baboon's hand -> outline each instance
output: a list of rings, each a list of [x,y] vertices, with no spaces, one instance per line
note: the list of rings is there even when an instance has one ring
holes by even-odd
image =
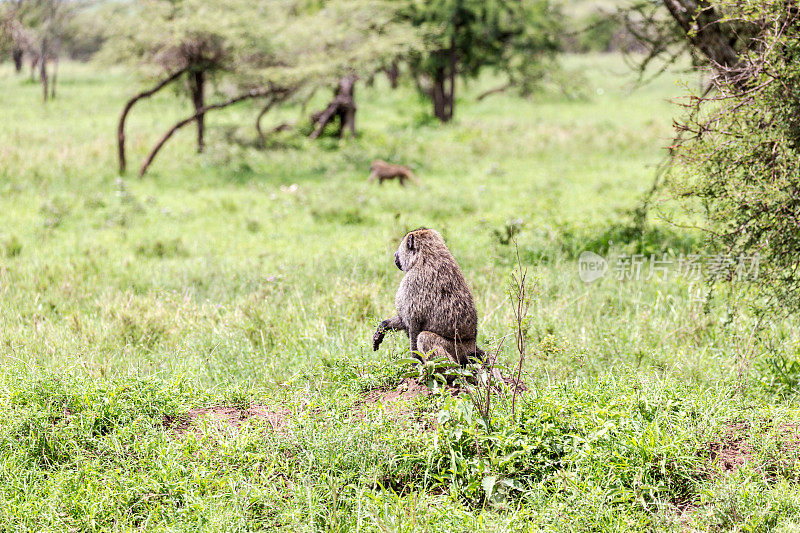
[[[382,322],[378,327],[376,331],[373,336],[373,344],[372,342],[373,351],[377,351],[380,345],[384,338],[385,334],[385,328]]]

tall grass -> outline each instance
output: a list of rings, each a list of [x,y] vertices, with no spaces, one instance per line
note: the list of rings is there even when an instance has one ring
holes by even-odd
[[[671,134],[672,104],[683,75],[667,75],[633,92],[630,74],[616,56],[568,58],[568,67],[585,71],[580,99],[544,92],[527,101],[506,93],[475,102],[473,96],[496,82],[488,77],[460,88],[456,121],[446,127],[430,122],[428,107],[408,85],[391,92],[384,81],[359,89],[359,137],[345,142],[280,133],[263,150],[255,147],[249,126],[258,109],[245,105],[209,117],[208,151],[194,154],[190,130],[177,135],[144,180],[116,174],[113,131],[118,112],[137,81],[123,71],[64,64],[59,99],[42,106],[36,88],[0,64],[0,362],[0,529],[11,530],[415,530],[563,530],[792,528],[798,517],[793,423],[797,418],[797,329],[789,322],[768,323],[761,335],[753,335],[754,317],[724,294],[708,300],[700,282],[674,275],[621,283],[611,275],[588,285],[578,279],[577,258],[584,249],[601,253],[694,253],[700,237],[655,219],[641,238],[628,231],[629,212],[649,185]],[[398,409],[362,401],[365,388],[396,386],[406,345],[398,335],[373,354],[369,340],[379,317],[390,314],[399,277],[390,255],[406,230],[421,226],[441,231],[474,289],[480,317],[479,344],[493,347],[515,328],[505,289],[517,258],[507,230],[514,226],[523,265],[537,281],[531,302],[523,373],[531,389],[515,406],[497,400],[492,433],[479,428],[464,399],[435,396]],[[165,93],[136,108],[129,124],[130,160],[140,160],[165,126],[187,112],[187,104]],[[257,419],[235,428],[202,418],[194,430],[179,435],[164,421],[182,417],[195,406],[254,404],[289,415],[280,431]],[[411,165],[422,187],[371,186],[365,182],[373,158]],[[714,450],[737,439],[749,446],[744,465],[727,475],[716,472]],[[506,342],[498,355],[502,364],[516,362],[514,343]],[[286,109],[272,119],[298,120],[299,109]]]

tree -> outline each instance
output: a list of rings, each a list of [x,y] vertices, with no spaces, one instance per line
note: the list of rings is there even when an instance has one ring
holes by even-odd
[[[419,27],[423,34],[425,50],[411,57],[411,68],[417,78],[420,90],[432,99],[435,116],[443,122],[451,120],[454,113],[456,78],[474,78],[487,66],[507,73],[509,84],[519,86],[525,93],[530,91],[558,49],[558,34],[560,26],[560,15],[547,0],[410,0],[405,8],[401,10],[401,16]]]
[[[57,67],[61,50],[61,44],[66,34],[69,23],[82,4],[80,2],[63,0],[12,0],[0,4],[0,32],[10,44],[11,51],[17,72],[21,71],[24,54],[31,58],[32,68],[38,67],[44,102],[56,96]],[[48,71],[48,62],[54,67]]]
[[[355,132],[354,84],[359,77],[381,68],[389,54],[402,53],[417,41],[409,25],[392,24],[395,17],[391,2],[360,0],[295,1],[267,0],[208,1],[204,0],[145,0],[134,5],[123,5],[121,21],[108,38],[106,58],[129,60],[156,79],[152,86],[134,95],[124,106],[118,125],[118,154],[121,173],[126,170],[125,123],[134,105],[169,86],[179,86],[192,102],[194,113],[170,127],[147,157],[139,172],[140,176],[144,174],[165,142],[177,131],[189,124],[196,123],[198,152],[203,148],[206,113],[248,100],[263,100],[256,126],[262,139],[261,119],[270,108],[291,98],[306,100],[319,89],[339,86],[331,105],[319,114],[315,132],[317,137],[332,118],[341,117],[342,131]],[[212,104],[206,101],[208,83],[212,83],[225,98]]]
[[[120,172],[126,172],[125,144],[125,122],[133,106],[138,102],[177,82],[183,82],[179,87],[187,94],[195,110],[197,133],[197,152],[203,152],[205,142],[205,113],[200,111],[206,106],[207,85],[212,78],[223,73],[235,72],[244,54],[261,49],[258,35],[248,31],[254,23],[243,18],[246,13],[252,14],[244,2],[237,0],[225,3],[196,0],[144,0],[131,4],[122,4],[117,14],[117,24],[111,28],[106,52],[107,58],[132,62],[158,80],[153,87],[134,95],[125,105],[118,124],[118,153]]]
[[[0,53],[10,53],[16,72],[20,73],[22,69],[25,50],[31,48],[29,33],[19,20],[20,8],[22,0],[14,0],[0,5]]]
[[[332,120],[339,118],[339,137],[356,132],[355,119],[357,108],[355,100],[355,86],[359,79],[370,79],[400,59],[422,50],[423,45],[418,30],[407,21],[400,20],[399,11],[404,4],[393,0],[325,0],[317,3],[315,7],[306,9],[304,13],[291,16],[291,22],[275,37],[282,65],[293,65],[272,74],[281,78],[288,76],[301,86],[307,98],[319,89],[333,89],[333,97],[326,107],[312,114],[313,127],[309,137],[318,138]]]
[[[732,259],[714,281],[737,279],[742,259],[757,260],[759,281],[754,290],[773,304],[770,308],[800,312],[800,166],[800,34],[800,17],[796,4],[788,2],[748,2],[744,0],[728,0],[707,4],[705,9],[712,10],[721,30],[734,24],[747,29],[747,37],[737,34],[742,42],[724,54],[720,53],[725,46],[698,36],[699,29],[689,30],[689,41],[707,56],[716,72],[710,89],[692,97],[687,105],[688,115],[678,123],[679,139],[674,152],[683,165],[673,171],[671,185],[683,205],[703,218],[710,245],[724,256]],[[695,21],[711,15],[696,13]]]
[[[643,74],[651,62],[658,59],[664,59],[659,74],[687,53],[692,57],[695,67],[709,67],[713,73],[723,73],[727,76],[734,75],[741,54],[757,43],[758,28],[750,21],[733,15],[729,10],[729,3],[725,1],[697,0],[641,0],[619,11],[619,16],[630,32],[648,52],[639,64],[639,70]]]
[[[313,139],[319,137],[322,133],[327,125],[334,117],[338,117],[340,123],[339,134],[340,137],[344,136],[346,132],[353,136],[356,134],[355,117],[357,108],[354,94],[355,88],[355,84],[358,78],[355,74],[349,74],[342,77],[336,90],[333,99],[326,108],[312,115],[312,122],[316,125],[309,137]]]

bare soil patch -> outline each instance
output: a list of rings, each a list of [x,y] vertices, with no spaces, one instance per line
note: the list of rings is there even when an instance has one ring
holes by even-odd
[[[411,400],[420,396],[428,396],[432,394],[431,390],[423,383],[414,378],[409,377],[404,379],[395,387],[391,389],[375,389],[368,392],[364,395],[363,403],[372,404],[376,403],[391,404],[396,403],[402,400]],[[521,380],[517,380],[513,377],[507,377],[500,374],[498,370],[494,370],[495,383],[502,382],[512,392],[516,389],[520,394],[525,392],[529,389]],[[448,384],[443,387],[454,396],[465,394],[462,387],[455,384]],[[493,386],[493,391],[501,391],[501,387]]]
[[[779,428],[779,432],[781,436],[780,444],[783,451],[795,454],[800,453],[800,423],[784,423]]]
[[[369,391],[364,398],[364,403],[393,403],[403,400],[410,400],[420,396],[428,396],[432,394],[429,388],[423,383],[414,378],[409,377],[402,380],[397,386],[392,389],[377,389]],[[493,373],[495,379],[495,383],[502,382],[512,393],[515,389],[521,393],[526,392],[528,389],[524,382],[513,377],[503,376],[498,370],[494,370]],[[463,388],[457,385],[449,384],[444,386],[452,395],[459,395],[464,393]],[[493,390],[501,391],[499,387],[494,386]]]
[[[183,434],[197,425],[198,420],[202,418],[207,419],[211,424],[220,429],[225,427],[238,428],[244,424],[254,420],[265,420],[274,431],[281,431],[286,423],[289,413],[285,411],[276,411],[262,405],[254,404],[247,409],[243,409],[233,406],[216,406],[193,408],[185,416],[175,417],[165,416],[162,422],[165,428],[171,429],[175,434]]]
[[[416,427],[423,431],[430,430],[434,427],[432,417],[422,413],[416,412],[411,402],[416,398],[429,396],[433,393],[426,385],[413,378],[406,378],[395,387],[391,389],[375,389],[366,393],[363,399],[355,404],[353,412],[356,417],[362,417],[366,415],[365,406],[380,406],[384,414],[395,423],[404,427]],[[458,388],[446,386],[454,394],[458,394]]]
[[[752,429],[748,422],[729,422],[723,430],[719,439],[713,441],[708,444],[709,457],[711,461],[717,468],[717,473],[726,473],[733,472],[743,465],[753,460],[756,451],[751,440]],[[800,423],[791,422],[778,424],[775,428],[774,436],[779,453],[762,459],[762,463],[758,467],[768,473],[781,468],[788,468],[800,458]]]
[[[406,378],[393,389],[385,390],[377,389],[368,392],[364,398],[364,403],[393,403],[402,400],[410,400],[419,396],[427,396],[431,394],[430,389],[426,386],[413,378]]]
[[[753,452],[753,448],[748,439],[749,424],[742,422],[728,424],[723,433],[720,439],[709,444],[709,456],[712,462],[723,472],[733,472],[752,458]]]
[[[777,454],[757,457],[757,451],[751,439],[754,431],[749,422],[743,421],[731,421],[726,424],[718,438],[707,443],[705,448],[708,452],[709,464],[700,467],[700,475],[708,479],[721,475],[731,474],[747,463],[760,461],[753,466],[768,478],[778,479],[774,475],[783,468],[793,468],[800,460],[800,423],[793,422],[781,423],[774,427],[774,436],[778,450]],[[703,507],[693,500],[689,500],[674,502],[676,517],[682,531],[694,531],[692,515]]]

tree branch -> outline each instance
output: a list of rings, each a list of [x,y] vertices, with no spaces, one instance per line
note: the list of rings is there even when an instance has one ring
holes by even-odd
[[[199,109],[192,115],[176,123],[165,133],[152,150],[143,163],[138,174],[139,178],[143,177],[149,167],[157,154],[170,137],[181,128],[193,122],[200,116],[212,110],[221,109],[245,100],[273,95],[277,93],[286,93],[285,89],[280,89],[271,87],[254,89],[223,102],[205,106]]]
[[[259,113],[256,120],[255,125],[256,130],[260,141],[262,145],[266,144],[266,138],[261,126],[261,122],[263,117],[268,113],[275,103],[275,99],[273,98],[268,101]]]
[[[725,33],[723,24],[719,15],[712,5],[706,0],[663,0],[663,4],[686,35],[693,46],[697,49],[717,67],[732,68],[739,62],[739,56],[732,43],[736,42]]]
[[[140,100],[151,96],[162,89],[185,73],[189,69],[180,69],[150,89],[139,93],[132,98],[126,103],[119,120],[117,131],[118,152],[119,170],[120,174],[124,174],[126,170],[125,137],[125,124],[127,116],[134,105]]]
[[[481,101],[491,95],[501,93],[505,91],[511,87],[511,83],[509,82],[485,91],[481,93],[476,97],[476,101]]]

